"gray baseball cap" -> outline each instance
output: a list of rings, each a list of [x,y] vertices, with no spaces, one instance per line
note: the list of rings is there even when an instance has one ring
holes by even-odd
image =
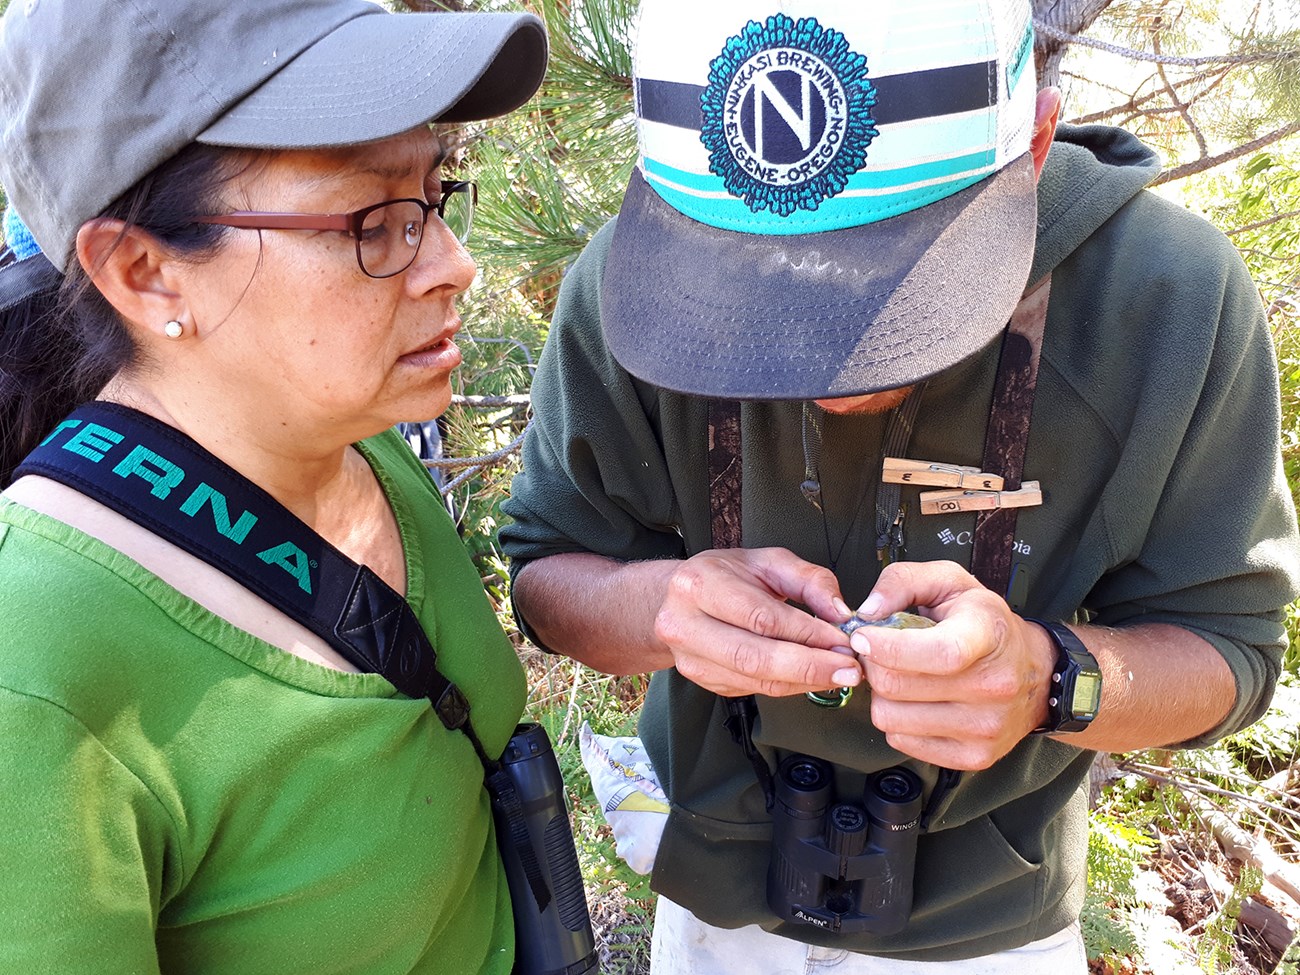
[[[0,26],[0,179],[46,255],[60,269],[66,266],[78,229],[144,176],[192,142],[243,148],[292,149],[350,145],[386,138],[428,121],[471,121],[501,115],[524,103],[541,83],[548,55],[542,21],[530,14],[500,13],[392,14],[368,0],[13,0]]]

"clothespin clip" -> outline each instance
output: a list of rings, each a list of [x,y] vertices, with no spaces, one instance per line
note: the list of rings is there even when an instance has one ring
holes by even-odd
[[[1001,476],[984,472],[975,467],[901,458],[885,457],[882,469],[882,481],[889,483],[955,488],[972,491],[1000,491],[1005,483]]]
[[[973,491],[952,490],[944,491],[922,492],[919,497],[922,514],[948,514],[957,512],[993,510],[1001,508],[1015,508],[1041,505],[1043,501],[1039,481],[1025,481],[1019,490]]]

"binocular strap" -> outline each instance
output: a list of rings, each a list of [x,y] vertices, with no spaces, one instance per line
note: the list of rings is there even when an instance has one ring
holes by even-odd
[[[487,755],[470,722],[470,704],[461,690],[437,669],[437,654],[409,603],[372,570],[351,560],[267,493],[182,432],[150,416],[118,404],[96,401],[79,407],[19,465],[14,475],[35,474],[66,484],[214,566],[312,631],[361,671],[378,673],[410,698],[427,697],[446,729],[462,731],[469,739],[485,772],[485,788],[510,825],[508,841],[516,848],[540,912],[552,898],[528,835],[520,797],[508,773]],[[210,508],[210,517],[198,517],[204,507]]]

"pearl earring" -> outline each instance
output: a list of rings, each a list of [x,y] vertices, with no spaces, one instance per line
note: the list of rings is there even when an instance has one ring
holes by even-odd
[[[184,327],[180,321],[172,320],[166,323],[164,327],[164,333],[168,338],[175,339],[181,337],[184,331]]]

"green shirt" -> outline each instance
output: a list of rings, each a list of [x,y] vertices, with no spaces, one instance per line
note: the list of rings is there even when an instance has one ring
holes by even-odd
[[[113,549],[51,518],[11,502],[0,502],[0,860],[0,973],[284,975],[288,973],[509,973],[513,957],[513,924],[480,765],[465,734],[445,729],[426,700],[407,699],[379,675],[338,672],[279,650],[222,620]],[[399,437],[387,434],[359,445],[389,495],[407,556],[408,598],[439,653],[438,667],[465,691],[474,708],[473,721],[489,753],[499,754],[523,709],[524,675],[429,477]]]
[[[1285,641],[1282,609],[1296,594],[1300,571],[1295,514],[1280,463],[1277,369],[1257,292],[1230,243],[1204,221],[1141,189],[1159,167],[1150,151],[1119,129],[1062,126],[1039,185],[1039,233],[1032,281],[1051,270],[1052,290],[1024,476],[1040,482],[1045,503],[1019,511],[1010,602],[1027,615],[1114,625],[1160,622],[1183,626],[1209,640],[1232,669],[1238,693],[1226,718],[1202,743],[1260,717],[1272,694]],[[1078,916],[1085,884],[1086,778],[1092,754],[1043,736],[1029,736],[989,770],[964,774],[919,840],[912,919],[897,936],[829,936],[808,925],[777,922],[764,898],[771,826],[753,770],[726,730],[721,699],[669,670],[654,674],[639,729],[673,806],[651,879],[654,887],[715,926],[758,924],[791,938],[921,961],[968,957],[1010,948],[1053,933]],[[648,386],[621,369],[602,341],[599,311],[602,268],[612,234],[599,234],[567,277],[533,389],[536,417],[500,536],[514,565],[561,552],[588,551],[619,559],[681,558],[711,547],[705,401]],[[743,403],[743,539],[747,547],[778,546],[833,569],[850,606],[866,597],[878,574],[875,508],[885,417],[826,415],[819,459],[822,511],[804,500],[805,463],[800,403]],[[759,698],[754,738],[770,767],[791,751],[835,761],[842,795],[859,791],[865,774],[905,761],[930,785],[938,771],[893,751],[870,721],[870,693],[860,689],[844,710],[823,710],[800,698]],[[998,353],[996,344],[928,382],[907,455],[917,459],[979,467]],[[920,515],[916,487],[903,487],[907,559],[969,564],[975,513]]]

